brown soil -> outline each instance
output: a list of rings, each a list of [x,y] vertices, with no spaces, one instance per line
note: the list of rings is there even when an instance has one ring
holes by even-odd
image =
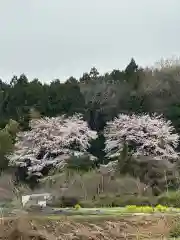
[[[132,216],[130,217],[125,217],[109,219],[88,219],[79,219],[63,218],[60,220],[55,220],[39,219],[35,218],[31,221],[29,217],[23,217],[15,219],[4,220],[0,222],[0,239],[13,240],[28,240],[32,239],[37,240],[53,240],[57,239],[62,240],[106,240],[113,239],[111,240],[120,239],[152,239],[167,239],[169,232],[174,223],[180,219],[174,218],[170,216],[166,217],[164,216],[160,217],[152,216]]]

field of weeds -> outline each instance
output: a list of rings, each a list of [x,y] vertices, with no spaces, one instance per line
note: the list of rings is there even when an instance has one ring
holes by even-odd
[[[122,216],[112,218],[107,216],[102,217],[90,218],[86,217],[80,218],[75,219],[70,217],[61,217],[59,220],[51,218],[42,218],[28,215],[10,219],[2,219],[0,226],[0,239],[13,240],[17,239],[26,240],[34,239],[39,240],[53,240],[57,239],[62,240],[94,240],[125,239],[170,239],[169,234],[173,227],[179,222],[180,218],[179,217],[160,215],[162,216]]]

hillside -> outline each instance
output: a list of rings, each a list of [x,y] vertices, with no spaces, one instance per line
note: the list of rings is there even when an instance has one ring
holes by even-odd
[[[101,76],[95,67],[78,79],[71,77],[63,84],[57,79],[47,84],[43,84],[37,79],[29,81],[23,73],[20,77],[14,76],[9,84],[0,81],[0,93],[1,103],[0,107],[1,117],[0,124],[1,128],[0,135],[0,154],[1,158],[0,169],[11,174],[16,184],[25,183],[34,191],[40,189],[48,189],[57,192],[56,188],[69,189],[76,184],[75,192],[81,192],[80,196],[89,201],[96,198],[115,194],[119,197],[130,190],[134,184],[138,187],[133,187],[136,193],[144,197],[160,195],[167,191],[175,191],[179,189],[179,147],[180,81],[180,62],[174,60],[161,62],[160,67],[143,69],[132,59],[124,70],[114,70]],[[128,182],[126,191],[121,189],[119,183],[124,179]]]

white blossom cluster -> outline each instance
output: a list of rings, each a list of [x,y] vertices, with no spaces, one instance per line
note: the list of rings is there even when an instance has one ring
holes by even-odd
[[[72,155],[80,155],[84,154],[89,146],[90,140],[97,138],[97,133],[89,129],[88,125],[82,118],[80,114],[75,115],[67,118],[63,115],[63,116],[54,117],[50,118],[49,117],[45,117],[41,119],[34,119],[30,121],[30,125],[31,131],[18,132],[15,147],[15,151],[13,155],[9,156],[11,164],[24,165],[26,160],[28,159],[32,162],[28,169],[30,174],[32,173],[39,172],[46,166],[50,164],[64,166],[64,161]],[[37,158],[38,154],[43,150],[45,153],[41,159]],[[55,158],[49,157],[48,158],[49,154],[54,154],[57,156]]]
[[[150,156],[155,159],[160,160],[166,159],[173,160],[178,159],[178,154],[175,150],[178,144],[179,136],[173,131],[175,130],[170,121],[166,121],[162,116],[155,115],[151,116],[147,114],[145,115],[131,115],[121,114],[112,121],[108,122],[105,131],[106,145],[105,150],[108,157],[112,158],[119,155],[122,150],[125,143],[132,147],[133,146],[132,152],[134,156]]]

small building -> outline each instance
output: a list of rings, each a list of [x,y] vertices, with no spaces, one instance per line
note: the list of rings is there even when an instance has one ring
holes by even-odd
[[[37,206],[46,207],[47,201],[51,199],[52,197],[50,193],[43,193],[39,194],[34,194],[26,195],[22,196],[22,205],[25,206]]]

